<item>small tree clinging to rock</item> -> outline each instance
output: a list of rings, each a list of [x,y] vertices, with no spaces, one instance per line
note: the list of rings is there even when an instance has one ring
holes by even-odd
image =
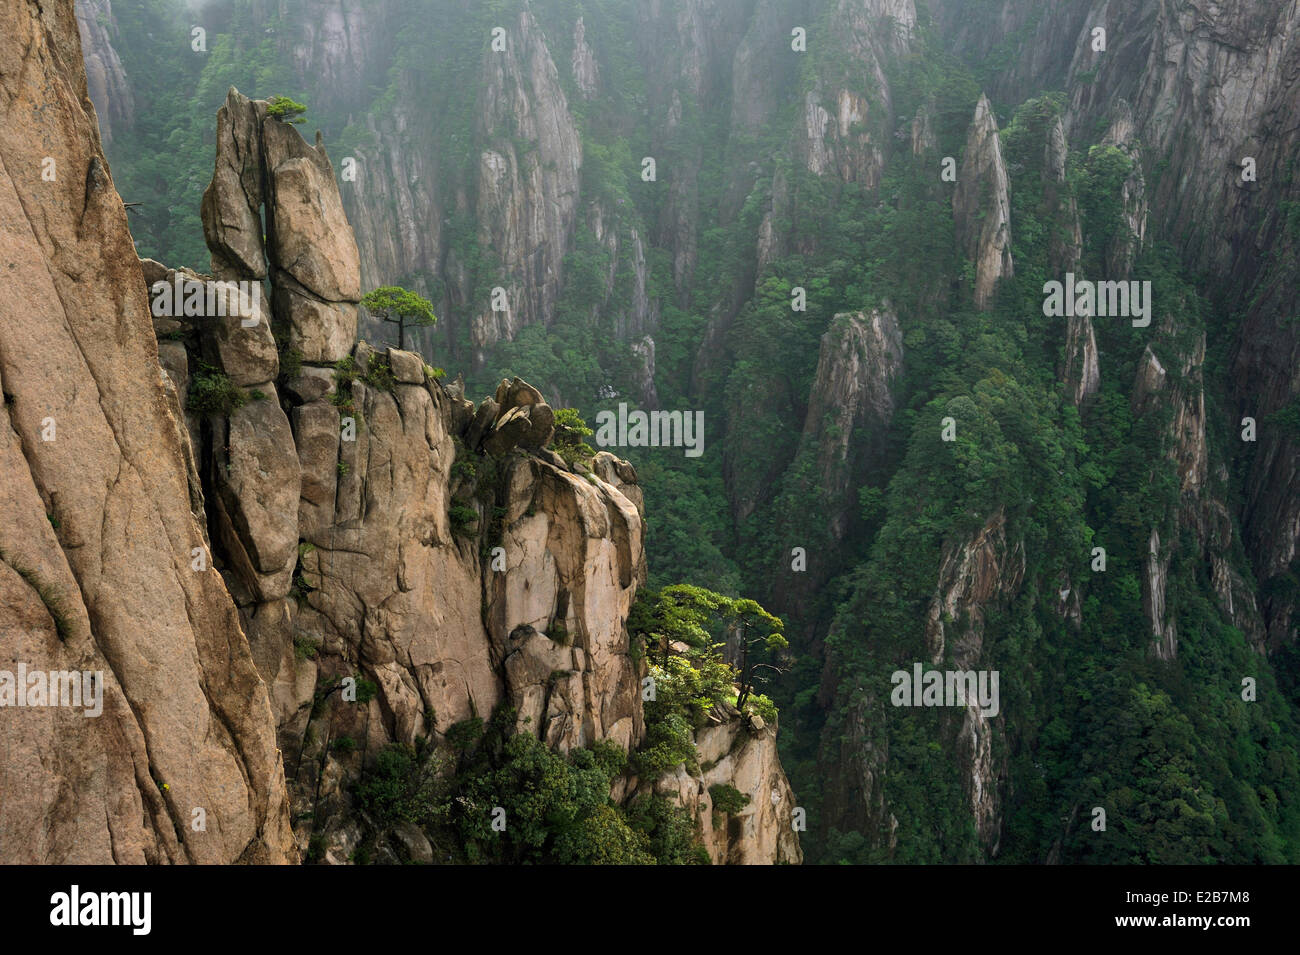
[[[554,416],[555,431],[553,441],[554,450],[572,467],[580,459],[588,459],[594,456],[595,450],[585,443],[584,438],[594,433],[585,423],[577,409],[563,408],[555,411]]]
[[[278,95],[271,97],[268,101],[267,115],[288,124],[299,124],[304,121],[302,115],[307,109],[306,105],[295,101],[289,97]]]
[[[384,321],[398,325],[398,349],[405,350],[405,333],[408,328],[435,325],[437,320],[430,302],[418,294],[398,286],[384,286],[371,291],[362,298],[361,303],[369,312]]]
[[[703,673],[724,670],[728,675],[728,686],[735,680],[737,695],[736,708],[742,711],[754,695],[754,683],[766,681],[759,674],[764,671],[783,672],[771,659],[790,645],[783,634],[784,622],[751,599],[730,597],[689,584],[675,584],[658,591],[641,591],[629,614],[628,627],[631,634],[644,640],[647,648],[656,647],[660,651],[659,667],[663,672],[669,670],[674,644],[684,649],[683,656]],[[718,651],[726,644],[714,641],[729,631],[738,634],[738,659],[735,665],[725,663]]]

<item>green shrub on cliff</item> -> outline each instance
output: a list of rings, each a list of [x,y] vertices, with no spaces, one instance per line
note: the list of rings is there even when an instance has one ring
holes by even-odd
[[[632,818],[610,800],[610,784],[627,766],[627,753],[608,740],[562,754],[552,750],[531,733],[515,733],[515,710],[501,706],[486,725],[478,718],[451,726],[447,734],[454,744],[451,755],[394,744],[381,751],[353,788],[354,800],[383,829],[408,821],[422,827],[440,854],[457,861],[473,863],[511,863],[647,864],[690,860],[689,825],[670,811],[649,812],[642,806]]]
[[[195,414],[228,416],[248,402],[248,395],[231,381],[227,375],[214,366],[204,363],[190,380],[187,402],[187,409]]]
[[[751,797],[741,792],[730,784],[715,784],[708,787],[714,812],[729,814],[735,814],[740,812],[751,802]]]
[[[552,448],[572,467],[582,460],[588,460],[596,454],[595,450],[585,443],[585,438],[591,436],[593,432],[583,419],[577,409],[569,408],[555,409],[554,416],[555,432],[552,441]]]

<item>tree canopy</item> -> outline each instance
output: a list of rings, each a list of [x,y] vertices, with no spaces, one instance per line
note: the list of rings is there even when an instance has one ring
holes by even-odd
[[[398,326],[398,349],[405,349],[405,333],[408,328],[435,325],[437,320],[432,304],[419,294],[398,286],[383,286],[369,292],[361,299],[361,305],[373,315],[384,321]]]

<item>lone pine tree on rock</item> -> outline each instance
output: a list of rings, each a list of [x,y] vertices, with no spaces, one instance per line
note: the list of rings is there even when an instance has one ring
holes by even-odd
[[[362,298],[361,303],[370,313],[384,321],[398,325],[398,349],[405,350],[405,333],[408,328],[435,325],[437,320],[430,302],[418,294],[397,286],[386,286],[372,290]]]

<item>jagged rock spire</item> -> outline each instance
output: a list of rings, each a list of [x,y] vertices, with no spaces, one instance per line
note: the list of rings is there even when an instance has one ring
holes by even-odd
[[[213,178],[202,198],[201,216],[215,276],[224,279],[271,279],[274,320],[287,331],[290,346],[297,349],[305,362],[329,364],[348,354],[356,337],[357,305],[361,295],[359,256],[353,232],[345,215],[333,169],[318,136],[316,145],[308,144],[293,126],[267,115],[267,102],[250,100],[232,86],[218,114],[217,154]]]

